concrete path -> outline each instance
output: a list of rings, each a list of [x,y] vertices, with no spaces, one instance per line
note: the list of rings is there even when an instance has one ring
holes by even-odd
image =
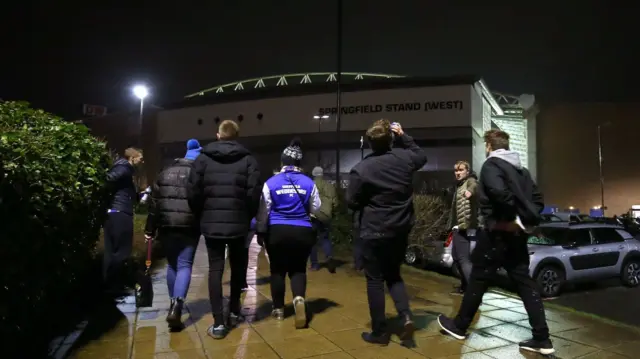
[[[454,315],[460,304],[461,297],[450,296],[451,283],[434,275],[408,270],[405,277],[419,330],[416,334],[417,348],[408,349],[393,341],[388,347],[373,346],[362,341],[359,334],[369,326],[370,321],[366,299],[365,281],[362,276],[346,268],[341,268],[333,275],[324,270],[309,273],[308,302],[314,314],[308,329],[296,330],[291,316],[280,322],[268,317],[271,309],[268,279],[268,265],[262,254],[258,264],[252,263],[249,267],[258,267],[248,277],[250,288],[244,297],[243,308],[248,321],[233,330],[224,340],[214,340],[206,335],[206,329],[212,324],[207,287],[207,261],[206,250],[201,242],[197,252],[192,282],[187,302],[188,312],[183,315],[188,327],[180,333],[169,333],[165,320],[168,300],[163,270],[155,274],[155,301],[153,307],[137,311],[132,297],[113,308],[113,322],[107,330],[93,331],[86,329],[74,343],[73,334],[59,342],[58,357],[73,346],[69,357],[98,359],[203,358],[218,359],[279,358],[356,359],[451,358],[481,359],[530,358],[537,356],[519,352],[517,343],[531,336],[526,314],[520,300],[498,293],[487,293],[470,337],[465,341],[457,341],[440,334],[436,319],[437,314]],[[547,314],[558,358],[591,358],[596,359],[637,358],[640,347],[640,331],[602,322],[596,319],[558,309],[548,309]],[[388,297],[386,309],[390,316],[394,316],[394,306]],[[292,302],[289,293],[286,301]]]

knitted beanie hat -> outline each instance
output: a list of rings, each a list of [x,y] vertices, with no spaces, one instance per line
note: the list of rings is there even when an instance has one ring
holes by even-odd
[[[285,148],[281,156],[281,161],[284,166],[300,166],[303,158],[303,155],[301,147],[301,142],[299,138],[294,138],[289,145],[289,146]]]

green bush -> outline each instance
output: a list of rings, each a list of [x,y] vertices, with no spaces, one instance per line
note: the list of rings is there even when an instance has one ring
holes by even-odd
[[[428,246],[428,242],[440,239],[447,234],[449,230],[448,225],[450,210],[448,205],[442,196],[424,194],[414,195],[415,223],[413,229],[410,235],[410,244],[420,246]]]
[[[330,230],[331,230],[330,237],[332,238],[332,242],[338,245],[348,245],[351,243],[353,235],[353,217],[347,206],[345,199],[343,190],[339,190],[336,192],[337,196],[337,205],[333,212]]]
[[[0,317],[3,323],[0,335],[9,342],[29,334],[35,329],[43,331],[57,311],[51,305],[69,294],[69,290],[77,286],[81,276],[86,274],[108,207],[109,193],[105,186],[106,172],[112,162],[105,144],[92,137],[85,126],[70,123],[43,111],[30,108],[26,102],[0,102],[0,162],[3,174],[0,180],[0,217],[3,223],[0,227],[0,262],[3,266],[0,276]]]

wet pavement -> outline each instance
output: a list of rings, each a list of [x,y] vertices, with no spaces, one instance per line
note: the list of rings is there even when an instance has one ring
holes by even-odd
[[[324,270],[309,273],[308,304],[313,315],[308,329],[295,330],[291,308],[284,314],[289,316],[280,322],[268,317],[271,309],[267,262],[263,254],[259,258],[259,269],[247,278],[250,288],[243,296],[243,310],[248,320],[231,331],[225,340],[214,340],[206,335],[206,329],[212,324],[206,278],[208,268],[205,248],[201,242],[197,253],[191,286],[187,301],[188,312],[183,315],[187,327],[180,333],[169,333],[165,319],[169,302],[163,270],[158,270],[154,279],[155,296],[153,307],[136,310],[132,296],[101,311],[102,322],[94,325],[95,320],[85,324],[76,332],[57,340],[54,357],[87,358],[95,359],[200,358],[269,359],[273,358],[362,359],[445,358],[488,359],[533,358],[542,356],[518,351],[517,342],[531,337],[527,316],[520,300],[503,294],[487,292],[479,314],[473,324],[471,334],[466,341],[458,341],[440,334],[436,318],[438,314],[455,315],[462,297],[450,296],[451,282],[430,274],[407,270],[405,276],[418,328],[415,349],[401,346],[397,337],[386,347],[373,346],[362,341],[359,334],[370,325],[364,277],[343,266],[333,275]],[[548,319],[557,358],[588,358],[609,359],[637,357],[640,347],[640,331],[605,323],[593,318],[558,309],[547,309]],[[395,316],[393,303],[387,297],[387,312],[390,318]],[[289,292],[286,299],[290,304],[292,299]]]

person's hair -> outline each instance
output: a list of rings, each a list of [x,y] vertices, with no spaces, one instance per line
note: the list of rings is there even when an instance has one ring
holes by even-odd
[[[235,121],[231,120],[225,120],[220,123],[218,130],[218,133],[221,140],[231,140],[235,139],[239,137],[240,130],[239,126]]]
[[[493,151],[501,149],[509,150],[509,141],[510,137],[509,134],[501,130],[495,129],[491,129],[493,130],[486,131],[483,137],[484,138],[484,142],[490,145]]]
[[[130,147],[124,150],[124,158],[127,160],[131,160],[132,158],[141,157],[143,154],[142,150],[134,147]]]
[[[470,164],[466,161],[457,161],[454,166],[454,169],[457,169],[461,167],[465,168],[468,171],[470,171]]]
[[[391,124],[389,120],[384,119],[380,119],[373,123],[373,125],[366,131],[366,135],[367,139],[370,144],[371,148],[374,152],[379,151],[384,151],[389,149],[392,143],[393,136],[391,130]]]

